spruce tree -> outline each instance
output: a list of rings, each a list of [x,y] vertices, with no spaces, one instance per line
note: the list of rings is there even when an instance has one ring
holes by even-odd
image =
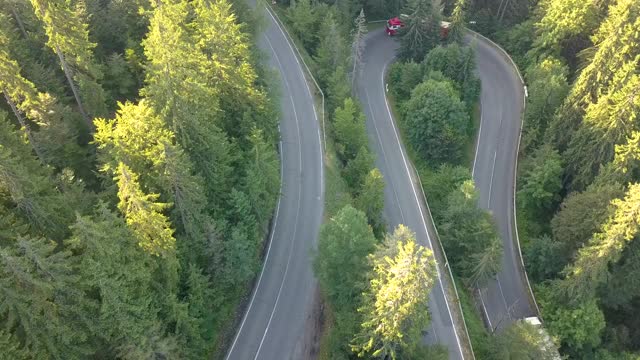
[[[465,19],[465,15],[467,4],[467,0],[456,0],[454,9],[451,16],[451,24],[449,30],[448,37],[449,41],[458,43],[462,43],[464,36],[465,26],[466,24]]]
[[[249,139],[252,146],[248,153],[246,179],[246,192],[252,203],[258,223],[265,226],[276,204],[279,195],[280,183],[280,172],[278,155],[274,147],[266,142],[261,131],[254,129]]]
[[[55,251],[56,244],[43,238],[24,238],[17,238],[11,246],[0,248],[0,315],[4,320],[4,327],[20,334],[31,355],[36,358],[75,359],[86,358],[91,352],[88,341],[89,333],[86,321],[92,317],[86,311],[83,295],[78,289],[77,277],[72,272],[72,263],[69,251]]]
[[[640,184],[631,184],[628,189],[623,200],[614,200],[612,204],[614,208],[611,216],[603,225],[600,231],[592,236],[588,244],[579,250],[575,262],[565,269],[566,278],[559,283],[557,289],[561,291],[571,303],[576,304],[593,297],[597,288],[605,282],[608,276],[608,268],[610,264],[617,262],[620,258],[624,249],[637,233],[640,220]]]
[[[102,75],[95,62],[92,51],[96,44],[89,41],[87,26],[83,21],[83,15],[80,8],[72,9],[69,3],[63,0],[31,0],[35,13],[44,24],[48,39],[47,44],[55,53],[65,74],[68,84],[73,93],[78,106],[78,110],[89,127],[93,129],[92,117],[106,114],[104,91],[98,82]]]
[[[98,332],[94,335],[101,339],[109,349],[117,348],[130,343],[142,343],[146,335],[147,329],[154,326],[158,310],[152,303],[153,292],[151,286],[152,279],[151,275],[155,265],[138,245],[135,237],[122,218],[108,209],[106,204],[101,203],[96,207],[94,216],[80,216],[72,227],[72,237],[64,244],[75,253],[77,258],[75,265],[82,290],[91,295],[96,303],[96,325]]]
[[[67,232],[66,228],[72,220],[72,213],[68,203],[63,198],[52,180],[52,175],[48,168],[43,167],[41,163],[33,156],[28,145],[21,140],[15,129],[6,119],[6,113],[0,112],[0,192],[8,196],[18,216],[28,223],[33,234],[40,236],[46,236],[56,240],[62,240]]]
[[[40,161],[58,168],[69,167],[77,168],[88,165],[84,159],[85,153],[77,144],[75,132],[67,119],[69,111],[62,106],[51,96],[47,93],[39,93],[33,83],[22,76],[20,66],[11,56],[10,49],[11,44],[5,34],[0,33],[0,89],[26,135],[32,148]],[[32,125],[37,126],[37,131],[32,130]]]
[[[141,187],[139,180],[139,175],[135,173],[124,163],[120,162],[116,171],[116,177],[118,184],[118,196],[119,200],[118,207],[125,218],[127,224],[136,236],[139,246],[152,255],[158,255],[171,258],[175,247],[175,239],[173,236],[174,231],[171,227],[170,220],[162,213],[170,206],[169,204],[157,202],[159,194],[146,194]]]
[[[182,1],[171,0],[165,1],[156,6],[151,17],[149,33],[143,43],[145,54],[149,60],[146,71],[146,85],[141,92],[175,135],[178,142],[189,155],[194,164],[198,164],[197,172],[201,174],[205,181],[205,188],[209,209],[219,214],[228,198],[232,180],[230,146],[227,139],[219,124],[219,89],[209,86],[208,59],[196,46],[188,28],[189,5]]]
[[[264,131],[274,124],[272,117],[268,112],[266,94],[257,81],[257,75],[253,62],[251,51],[250,39],[242,24],[239,24],[228,0],[213,1],[205,0],[199,0],[192,3],[197,16],[193,23],[195,44],[206,57],[205,71],[209,87],[220,91],[219,99],[221,111],[220,116],[221,126],[228,135],[243,141],[251,135],[251,131],[255,127]]]
[[[419,63],[425,57],[428,52],[438,44],[440,36],[440,21],[441,17],[439,5],[439,1],[425,0],[410,0],[407,6],[408,17],[405,21],[405,26],[401,32],[401,46],[399,52],[399,58],[406,60],[413,60]]]

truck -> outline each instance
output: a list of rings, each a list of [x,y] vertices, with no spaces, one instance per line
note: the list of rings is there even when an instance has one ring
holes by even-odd
[[[402,19],[406,20],[409,16],[405,14],[401,14],[400,16],[392,18],[387,21],[385,25],[385,30],[388,36],[393,36],[399,34],[400,29],[404,27],[405,23]],[[451,24],[449,22],[441,21],[440,26],[440,35],[442,39],[445,39],[448,35]]]

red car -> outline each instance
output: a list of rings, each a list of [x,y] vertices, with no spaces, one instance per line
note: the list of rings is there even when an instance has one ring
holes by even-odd
[[[397,34],[400,28],[404,27],[404,23],[399,17],[395,17],[393,18],[388,20],[385,27],[385,32],[386,30],[387,35],[392,36]]]
[[[397,34],[401,28],[405,26],[404,22],[402,21],[400,17],[395,17],[388,20],[385,26],[385,30],[388,36],[392,36]],[[448,36],[450,24],[449,22],[442,21],[440,25],[440,35],[443,40]],[[406,15],[401,15],[401,17],[406,17]]]

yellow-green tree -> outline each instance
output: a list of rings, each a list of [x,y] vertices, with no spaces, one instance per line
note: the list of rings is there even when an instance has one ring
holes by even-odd
[[[220,111],[219,100],[220,89],[212,86],[207,80],[211,77],[208,57],[196,46],[196,40],[190,32],[189,16],[191,9],[187,1],[167,0],[156,4],[151,17],[149,31],[143,44],[148,61],[146,71],[146,84],[141,93],[174,133],[178,142],[194,163],[199,165],[197,170],[205,180],[205,187],[209,208],[220,211],[228,198],[232,175],[230,148],[226,135],[221,129],[219,122]]]
[[[567,267],[564,271],[566,278],[559,283],[559,289],[573,304],[593,298],[598,287],[607,280],[609,265],[618,261],[627,245],[638,233],[640,220],[640,184],[631,184],[628,189],[624,198],[612,201],[613,210],[612,215],[603,225],[600,232],[594,234],[588,244],[579,251],[574,263]]]
[[[175,248],[175,240],[169,219],[162,213],[171,206],[169,204],[157,202],[159,194],[146,194],[142,189],[139,182],[139,175],[131,171],[128,166],[121,162],[116,170],[118,185],[118,196],[119,200],[118,207],[125,217],[127,225],[131,228],[137,239],[139,246],[152,255],[171,256]]]
[[[372,256],[373,270],[370,287],[365,293],[365,303],[359,310],[363,315],[364,320],[360,331],[354,338],[352,349],[361,356],[367,355],[381,359],[399,359],[401,351],[416,348],[420,343],[420,334],[429,324],[428,303],[429,295],[436,278],[436,264],[431,251],[415,243],[415,234],[401,224],[394,232],[385,239],[385,247],[381,248]]]

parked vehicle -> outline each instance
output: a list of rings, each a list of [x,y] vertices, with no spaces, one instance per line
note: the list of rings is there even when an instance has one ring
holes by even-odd
[[[403,19],[405,19],[409,16],[402,14],[398,17],[390,18],[386,23],[385,28],[387,35],[392,36],[397,35],[401,29],[405,26]],[[443,21],[441,21],[440,26],[440,35],[443,40],[448,36],[449,30],[451,23]]]

